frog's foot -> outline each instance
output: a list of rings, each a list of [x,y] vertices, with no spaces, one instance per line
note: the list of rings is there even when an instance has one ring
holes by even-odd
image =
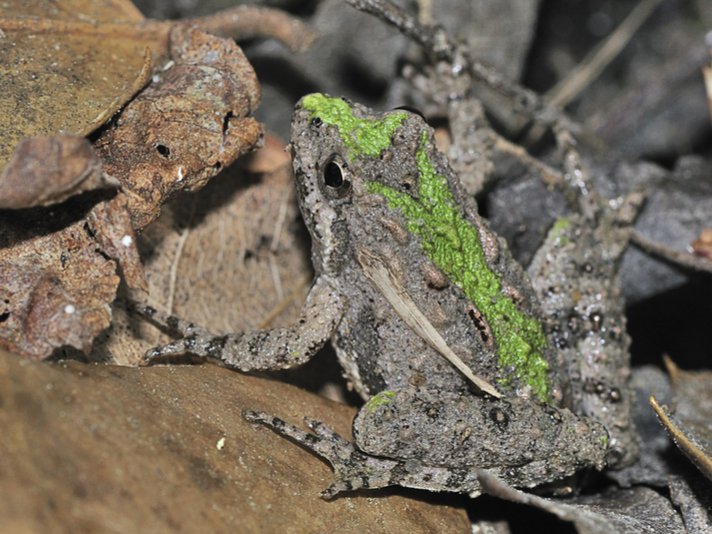
[[[480,488],[476,472],[466,470],[424,466],[415,460],[394,460],[370,456],[357,449],[355,445],[346,440],[323,423],[308,418],[304,420],[316,434],[308,433],[265,412],[244,411],[243,415],[248,421],[265,425],[282,435],[290,438],[310,449],[330,463],[334,469],[335,479],[331,486],[319,494],[325,499],[331,498],[341,492],[362,489],[375,489],[391,486],[399,486],[438,491],[446,490],[479,494]]]
[[[152,307],[144,304],[136,304],[133,309],[156,324],[169,330],[178,332],[183,336],[181,339],[162,346],[152,348],[145,353],[143,359],[140,363],[141,366],[148,366],[157,358],[188,352],[195,353],[196,347],[200,346],[199,340],[210,339],[217,337],[202,327],[193,323],[159,311]]]

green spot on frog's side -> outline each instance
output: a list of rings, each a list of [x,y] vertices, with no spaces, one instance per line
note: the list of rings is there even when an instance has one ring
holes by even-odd
[[[359,119],[354,116],[350,105],[340,98],[329,97],[321,94],[312,94],[305,97],[302,101],[303,108],[312,111],[311,118],[319,117],[324,124],[337,126],[344,145],[350,149],[349,157],[351,161],[363,154],[378,157],[383,149],[390,146],[393,133],[407,116],[407,113],[393,113],[380,120]]]
[[[436,174],[426,151],[428,140],[427,132],[423,132],[421,148],[416,155],[420,175],[418,198],[397,191],[378,182],[367,182],[369,192],[381,194],[389,200],[390,207],[401,211],[406,218],[409,230],[421,238],[421,248],[465,293],[485,316],[498,343],[498,360],[501,368],[512,369],[518,378],[532,389],[533,393],[542,401],[549,402],[549,366],[540,353],[547,343],[540,322],[521,313],[512,301],[503,295],[500,276],[488,268],[478,230],[464,219],[459,208],[454,200],[444,177]]]
[[[381,406],[387,405],[391,403],[396,397],[396,393],[392,391],[384,391],[373,397],[368,401],[367,405],[367,409],[368,413],[372,412],[372,411]]]

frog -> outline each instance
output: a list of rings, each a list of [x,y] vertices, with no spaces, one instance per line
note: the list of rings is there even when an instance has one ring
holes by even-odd
[[[603,469],[611,461],[632,461],[635,439],[623,440],[621,428],[608,428],[596,418],[599,412],[574,409],[587,404],[588,384],[572,385],[572,356],[560,347],[573,330],[564,323],[571,315],[559,309],[548,309],[555,318],[545,316],[542,299],[549,295],[549,308],[555,308],[561,293],[572,288],[552,281],[565,264],[545,259],[561,247],[575,242],[575,234],[591,227],[585,218],[570,220],[565,232],[556,226],[545,254],[533,262],[532,277],[541,283],[538,292],[522,266],[513,259],[504,240],[494,234],[436,144],[433,130],[419,114],[404,109],[380,113],[346,99],[317,93],[303,97],[295,107],[291,125],[290,147],[299,206],[312,240],[312,261],[316,276],[294,327],[215,335],[199,325],[144,307],[142,313],[184,337],[146,352],[145,365],[167,355],[188,352],[228,368],[243,372],[284,369],[305,363],[330,339],[347,380],[365,401],[353,421],[354,444],[316,420],[306,419],[311,433],[266,412],[244,411],[246,420],[266,426],[308,448],[331,463],[335,481],[321,495],[329,499],[340,492],[396,486],[479,495],[482,490],[477,474],[484,469],[515,487],[530,488],[559,481],[585,468]],[[623,372],[612,387],[603,386],[609,402],[622,402],[621,414],[631,403]]]

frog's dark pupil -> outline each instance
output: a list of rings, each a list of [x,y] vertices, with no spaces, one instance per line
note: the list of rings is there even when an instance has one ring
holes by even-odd
[[[316,127],[317,127],[321,126],[322,122],[322,119],[319,117],[315,117],[311,120],[311,124]]]
[[[343,184],[344,180],[342,171],[339,165],[333,161],[330,161],[326,166],[324,173],[324,180],[326,185],[333,188],[339,188]]]

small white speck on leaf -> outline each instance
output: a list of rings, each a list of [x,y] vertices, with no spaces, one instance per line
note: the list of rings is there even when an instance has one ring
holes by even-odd
[[[225,443],[225,439],[224,437],[219,439],[216,446],[217,448],[217,450],[221,450],[224,447]]]

